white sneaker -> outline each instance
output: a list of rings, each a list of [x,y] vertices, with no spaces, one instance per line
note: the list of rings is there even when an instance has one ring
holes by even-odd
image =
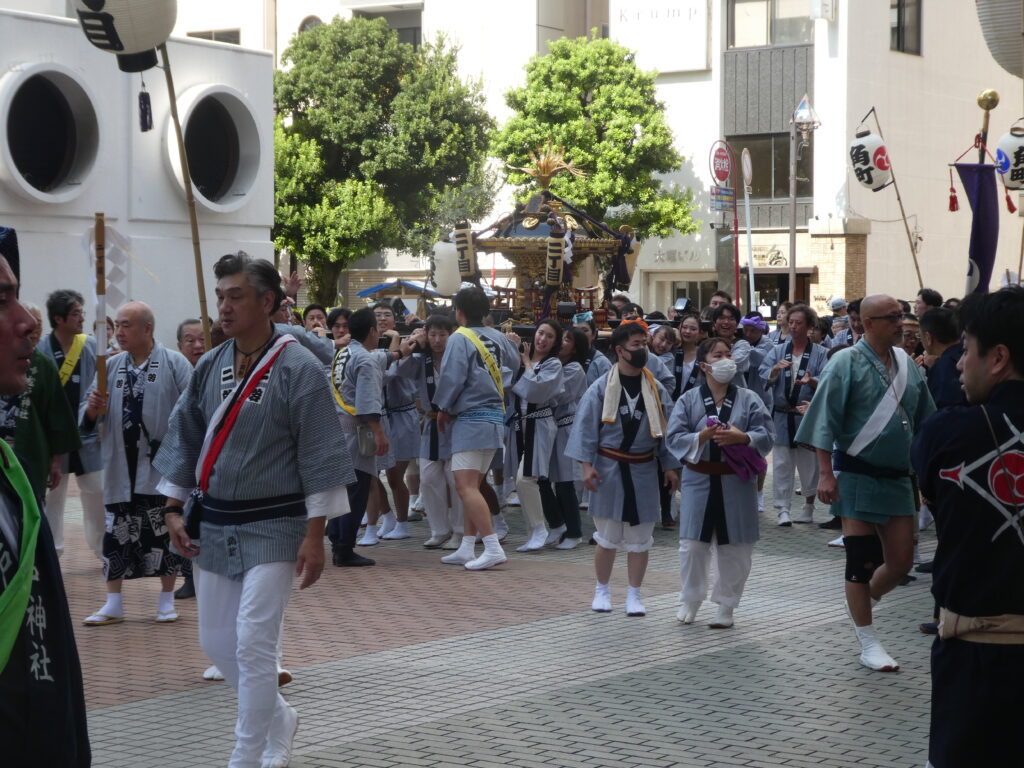
[[[547,535],[547,530],[545,524],[541,524],[532,530],[529,538],[526,543],[516,549],[517,552],[527,552],[541,550],[544,546]]]
[[[409,512],[424,512],[425,510],[422,500],[421,494],[416,494],[414,495],[410,495],[409,506]]]
[[[223,681],[224,677],[215,665],[207,668],[203,674],[203,679],[209,681]]]
[[[357,546],[373,546],[378,544],[379,542],[378,530],[376,526],[367,525],[363,536],[356,542]]]
[[[602,585],[598,584],[595,588],[595,592],[591,607],[593,612],[604,613],[610,613],[612,610],[612,606],[610,594],[610,588],[606,585]]]
[[[498,550],[491,553],[485,549],[482,554],[469,562],[465,563],[465,569],[473,571],[489,569],[490,568],[501,565],[507,562],[507,558],[503,550]]]
[[[521,506],[521,502],[516,492],[514,492],[506,499],[506,506],[513,506],[517,507]]]
[[[733,609],[725,606],[719,605],[715,619],[708,623],[709,628],[718,629],[730,628],[734,625],[733,613]]]
[[[783,527],[790,527],[792,524],[790,517],[789,512],[785,510],[781,510],[778,514],[778,520],[777,525]]]
[[[420,522],[425,519],[425,515],[421,512],[410,510],[407,516],[407,522]]]
[[[279,724],[276,720],[268,735],[267,745],[261,760],[261,768],[287,768],[290,760],[294,739],[298,728],[299,718],[297,713],[293,707],[286,705],[285,715]]]
[[[808,503],[803,505],[801,512],[797,516],[792,519],[792,523],[805,524],[813,523],[813,517],[815,508],[813,503]]]
[[[844,538],[841,534],[840,536],[833,540],[829,541],[827,546],[831,548],[845,548]]]
[[[550,546],[558,543],[561,539],[566,530],[566,525],[562,525],[549,531],[544,542],[544,546]]]
[[[463,537],[461,533],[453,532],[449,538],[439,547],[443,550],[451,550],[453,551],[459,549]]]
[[[406,522],[398,522],[386,533],[380,535],[380,538],[388,540],[396,540],[408,538],[412,535],[408,531]]]
[[[627,616],[634,617],[641,617],[646,615],[645,607],[642,601],[641,593],[639,589],[628,588],[625,608]]]
[[[494,531],[498,538],[499,542],[503,542],[508,535],[509,531],[508,523],[503,514],[499,514],[492,517],[492,523]]]
[[[553,548],[557,550],[573,550],[581,543],[582,539],[576,538],[565,538]]]
[[[396,528],[397,520],[393,512],[388,512],[380,517],[377,528],[377,534],[379,538],[388,538],[388,534]]]
[[[687,603],[683,602],[677,612],[677,620],[685,624],[691,624],[694,622],[700,606],[701,602],[691,603]]]
[[[878,639],[873,626],[868,625],[863,627],[855,626],[855,632],[862,649],[859,660],[861,664],[875,671],[895,671],[899,669],[899,665],[892,657],[887,654]]]

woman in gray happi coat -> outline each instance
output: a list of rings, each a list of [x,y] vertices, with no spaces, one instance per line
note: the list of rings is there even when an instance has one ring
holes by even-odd
[[[751,565],[753,546],[758,539],[757,477],[742,480],[724,460],[723,446],[746,445],[763,458],[772,449],[774,434],[771,418],[760,397],[749,389],[736,386],[737,366],[731,358],[730,345],[725,339],[712,337],[700,344],[697,359],[704,376],[701,383],[680,397],[673,409],[668,428],[666,441],[670,450],[684,465],[681,483],[680,531],[680,561],[683,605],[677,617],[685,623],[692,623],[700,605],[707,595],[711,546],[716,547],[718,572],[711,598],[719,607],[718,616],[709,624],[714,628],[732,627],[732,610],[738,605]],[[712,416],[728,428],[707,424]]]
[[[521,427],[523,434],[523,453],[517,480],[517,490],[530,533],[528,541],[516,551],[531,551],[541,549],[545,544],[548,532],[545,523],[538,481],[549,476],[551,455],[555,443],[557,428],[553,414],[553,405],[562,390],[563,378],[562,364],[557,356],[562,344],[562,327],[552,319],[541,320],[536,327],[533,344],[523,344],[516,334],[509,334],[510,340],[521,348],[524,371],[511,390],[520,399]]]

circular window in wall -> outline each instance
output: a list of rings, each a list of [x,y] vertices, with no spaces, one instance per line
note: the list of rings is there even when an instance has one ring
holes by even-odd
[[[64,202],[78,195],[96,160],[99,131],[96,113],[83,85],[70,72],[38,65],[8,74],[0,87],[0,116],[6,130],[6,137],[0,148],[2,159],[0,174],[16,192],[37,201]]]
[[[190,175],[197,201],[209,209],[224,212],[237,209],[244,204],[260,170],[260,135],[252,110],[242,95],[225,85],[211,85],[192,88],[178,99]],[[167,156],[177,183],[181,184],[179,157],[173,126],[167,125]]]
[[[323,22],[319,17],[312,15],[303,19],[299,26],[299,33],[308,31],[323,24]]]

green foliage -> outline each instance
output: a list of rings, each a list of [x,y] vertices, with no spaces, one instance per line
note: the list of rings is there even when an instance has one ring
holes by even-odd
[[[690,189],[667,188],[655,174],[676,171],[684,160],[674,148],[672,133],[665,121],[664,105],[655,98],[655,74],[639,71],[629,50],[607,39],[563,39],[550,43],[550,53],[533,57],[527,66],[526,85],[506,93],[506,103],[517,113],[494,135],[491,152],[510,166],[526,167],[531,164],[527,153],[543,147],[550,138],[557,147],[565,147],[565,156],[588,175],[584,178],[562,173],[552,179],[551,191],[617,228],[622,223],[636,228],[638,238],[693,232],[698,228],[692,217],[693,197]],[[522,198],[537,189],[531,177],[519,171],[509,171],[509,182],[520,187]]]
[[[274,246],[285,247],[311,264],[315,296],[326,303],[334,303],[333,282],[342,267],[385,246],[423,252],[462,215],[479,219],[491,209],[492,198],[478,193],[485,181],[483,166],[493,121],[485,111],[479,83],[460,81],[456,66],[456,51],[441,37],[417,50],[403,43],[383,19],[338,19],[297,35],[281,59],[291,67],[276,73],[275,96],[278,112],[291,120],[287,127],[281,122],[275,134],[276,176]]]

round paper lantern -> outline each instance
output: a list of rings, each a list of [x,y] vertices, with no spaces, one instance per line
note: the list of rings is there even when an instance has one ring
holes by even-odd
[[[73,0],[80,23],[87,38],[97,48],[117,54],[119,68],[126,72],[140,72],[155,66],[157,62],[156,47],[164,43],[170,35],[176,20],[176,0]]]
[[[1019,189],[1024,187],[1024,127],[1015,125],[1010,130],[1000,138],[997,144],[996,161],[997,168],[1002,175],[1006,187],[1010,189]]]
[[[439,241],[433,245],[434,263],[434,282],[438,293],[447,296],[453,295],[459,291],[462,282],[458,266],[458,250],[454,243]]]
[[[1021,35],[1022,21],[1022,3],[1018,0],[976,0],[976,9],[983,35],[990,52],[998,64],[1008,72],[1017,77],[1024,77],[1024,57],[1024,40]]]
[[[864,130],[858,132],[850,145],[849,154],[852,168],[859,182],[864,186],[878,192],[892,180],[891,165],[882,137]]]

